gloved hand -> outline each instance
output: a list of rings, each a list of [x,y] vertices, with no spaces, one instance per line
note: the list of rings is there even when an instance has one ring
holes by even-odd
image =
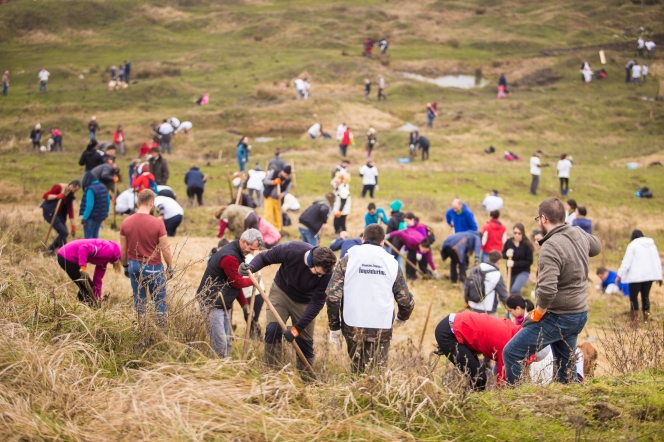
[[[656,282],[658,283],[660,287],[662,287],[663,281],[661,280]]]
[[[524,320],[521,325],[522,328],[526,328],[525,327],[533,324],[539,322],[544,315],[540,314],[537,310],[533,310],[525,316]]]
[[[416,255],[416,259],[418,262],[422,260],[422,254],[418,253]]]
[[[332,331],[331,329],[329,339],[330,344],[331,343],[340,346],[342,346],[342,331],[340,330]]]
[[[57,199],[62,199],[64,197],[64,193],[61,193],[57,195],[56,198]]]
[[[129,269],[128,270],[128,265],[124,266],[124,275],[128,278],[130,278]]]
[[[87,221],[82,219],[81,222],[82,225],[85,225],[86,222]]]
[[[390,233],[386,233],[385,236],[384,240],[385,238],[385,240],[389,240],[391,236],[391,234]]]
[[[285,331],[283,331],[283,335],[288,342],[293,342],[295,338],[299,337],[299,331],[293,326],[289,326],[291,327],[287,327]]]
[[[439,280],[440,278],[441,280],[441,276],[440,275],[436,270],[433,274],[435,279]]]
[[[76,237],[76,226],[74,225],[71,226],[71,231],[72,237]]]
[[[244,312],[244,318],[246,322],[249,318],[250,308],[249,304],[246,304],[242,306],[243,314]]]
[[[87,273],[87,268],[85,266],[81,266],[80,269],[81,277],[82,279],[85,278],[89,279],[89,275]]]
[[[116,183],[119,181],[119,177],[118,176],[114,176],[113,178],[113,182]]]
[[[251,270],[250,266],[246,263],[242,262],[244,263],[241,263],[238,270],[239,274],[245,277],[248,277],[249,275],[249,271]]]
[[[272,181],[273,186],[274,185],[278,185],[282,183],[280,182],[282,182],[280,178],[277,178]]]
[[[174,275],[174,270],[172,267],[168,267],[165,271],[167,281],[168,280],[171,280]]]
[[[335,214],[336,219],[337,218],[340,218],[342,216],[342,212],[341,211],[337,211]]]
[[[394,323],[395,326],[398,327],[402,327],[406,325],[407,320],[401,320],[397,318]]]
[[[512,260],[508,260],[507,263],[507,268],[513,268],[514,266],[514,261]]]

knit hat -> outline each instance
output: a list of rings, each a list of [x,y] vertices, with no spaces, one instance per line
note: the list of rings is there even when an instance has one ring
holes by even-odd
[[[286,174],[290,175],[291,173],[291,167],[292,166],[289,165],[285,166],[283,170]]]
[[[390,209],[394,212],[399,212],[401,209],[403,205],[402,201],[396,200],[390,204]]]

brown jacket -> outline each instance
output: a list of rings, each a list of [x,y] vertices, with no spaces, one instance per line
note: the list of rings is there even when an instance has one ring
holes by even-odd
[[[580,228],[565,224],[555,228],[539,241],[541,248],[538,263],[538,280],[535,290],[538,305],[554,314],[570,314],[588,311],[587,297],[588,265],[588,258],[596,256],[601,252],[602,247],[599,239],[585,232]]]
[[[227,227],[236,239],[239,239],[245,230],[245,221],[248,215],[255,210],[248,207],[234,204],[229,204],[219,218],[227,220]]]

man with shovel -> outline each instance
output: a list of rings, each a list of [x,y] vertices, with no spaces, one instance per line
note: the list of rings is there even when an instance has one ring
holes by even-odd
[[[346,341],[348,352],[351,359],[351,372],[360,373],[371,366],[380,366],[387,361],[392,332],[392,324],[403,327],[414,309],[414,300],[399,265],[384,248],[385,230],[377,224],[371,224],[365,228],[361,245],[352,247],[336,266],[327,288],[327,310],[330,329],[330,342],[341,346],[342,334]],[[394,300],[398,306],[398,313],[395,319]]]
[[[257,229],[250,229],[241,234],[240,240],[235,240],[225,245],[210,258],[198,289],[197,294],[201,311],[205,318],[212,348],[219,357],[227,359],[232,343],[231,311],[233,302],[237,299],[246,315],[249,315],[249,306],[242,289],[253,285],[252,280],[237,273],[240,263],[244,263],[247,255],[255,253],[263,244],[263,237]]]
[[[44,220],[50,224],[49,230],[54,229],[58,234],[54,241],[48,247],[49,254],[53,254],[67,242],[68,232],[66,225],[66,218],[68,214],[71,222],[71,232],[72,236],[76,235],[74,208],[75,193],[80,189],[81,185],[80,181],[75,180],[67,184],[56,184],[42,196],[44,200],[40,207],[42,208]],[[44,243],[48,241],[48,234]]]
[[[309,364],[313,367],[314,361],[313,336],[316,317],[325,304],[327,287],[336,261],[336,255],[327,247],[314,247],[304,242],[294,241],[275,246],[266,252],[258,254],[249,265],[243,262],[238,269],[241,276],[248,276],[250,271],[254,273],[269,265],[282,264],[275,276],[268,298],[284,323],[291,317],[291,324],[283,332],[271,309],[267,311],[267,322],[265,340],[264,362],[276,369],[281,367],[282,336],[289,342],[296,341]],[[302,373],[305,368],[304,363],[298,359],[297,367]]]

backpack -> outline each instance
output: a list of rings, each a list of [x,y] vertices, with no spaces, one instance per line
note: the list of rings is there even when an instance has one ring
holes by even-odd
[[[466,303],[470,301],[477,303],[482,302],[486,296],[484,283],[486,274],[499,270],[495,268],[484,272],[479,265],[472,269],[464,284],[464,300]]]
[[[427,225],[425,225],[423,224],[426,229],[426,237],[430,245],[431,245],[435,242],[436,238],[432,228]]]

